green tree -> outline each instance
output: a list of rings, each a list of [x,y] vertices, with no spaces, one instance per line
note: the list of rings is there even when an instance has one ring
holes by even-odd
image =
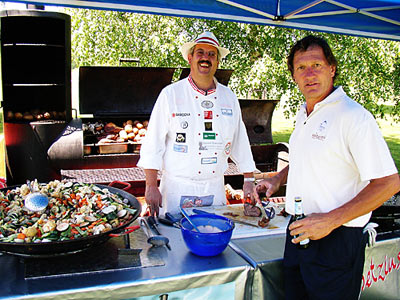
[[[120,65],[119,58],[140,58],[140,66],[155,67],[189,67],[179,52],[179,47],[185,42],[192,39],[205,30],[211,30],[218,38],[221,44],[230,49],[231,53],[223,62],[220,67],[234,70],[229,84],[239,98],[266,99],[281,99],[284,95],[289,100],[282,104],[288,114],[293,114],[304,100],[292,79],[286,65],[286,58],[291,45],[297,40],[311,33],[325,38],[331,46],[338,59],[340,72],[335,85],[342,85],[348,94],[374,114],[378,118],[385,118],[385,113],[400,122],[400,42],[364,38],[333,34],[233,22],[227,22],[189,18],[182,18],[122,12],[78,9],[65,9],[72,18],[72,68],[88,65],[105,65],[116,66]]]

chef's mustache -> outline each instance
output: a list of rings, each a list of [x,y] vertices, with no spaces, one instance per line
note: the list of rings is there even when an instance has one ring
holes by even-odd
[[[200,63],[198,64],[206,63],[210,66],[213,64],[208,60],[202,60],[198,62]]]

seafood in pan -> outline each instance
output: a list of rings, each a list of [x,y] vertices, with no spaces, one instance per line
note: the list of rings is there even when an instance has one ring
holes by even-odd
[[[107,189],[91,184],[75,182],[76,183],[55,180],[45,184],[34,183],[40,192],[48,196],[49,200],[48,206],[40,212],[33,212],[24,206],[24,200],[31,191],[29,187],[25,184],[13,189],[5,191],[0,191],[0,242],[21,243],[37,243],[72,240],[104,233],[131,221],[137,210],[130,205],[129,200],[116,193],[112,193]]]

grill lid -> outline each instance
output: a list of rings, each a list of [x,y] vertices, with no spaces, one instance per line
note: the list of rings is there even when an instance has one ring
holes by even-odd
[[[140,115],[147,116],[150,114],[159,94],[163,88],[171,83],[175,68],[147,67],[115,67],[93,66],[79,67],[79,108],[81,114],[92,114],[96,117],[120,117],[134,115]]]

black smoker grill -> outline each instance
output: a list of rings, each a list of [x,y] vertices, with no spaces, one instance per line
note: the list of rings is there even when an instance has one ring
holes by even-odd
[[[4,133],[6,146],[7,178],[8,185],[24,183],[26,179],[36,178],[40,181],[44,181],[54,176],[46,155],[46,150],[58,134],[65,128],[65,124],[71,119],[71,108],[70,15],[59,13],[29,10],[10,10],[0,12],[1,42],[1,83],[2,91],[1,98],[4,117]]]

